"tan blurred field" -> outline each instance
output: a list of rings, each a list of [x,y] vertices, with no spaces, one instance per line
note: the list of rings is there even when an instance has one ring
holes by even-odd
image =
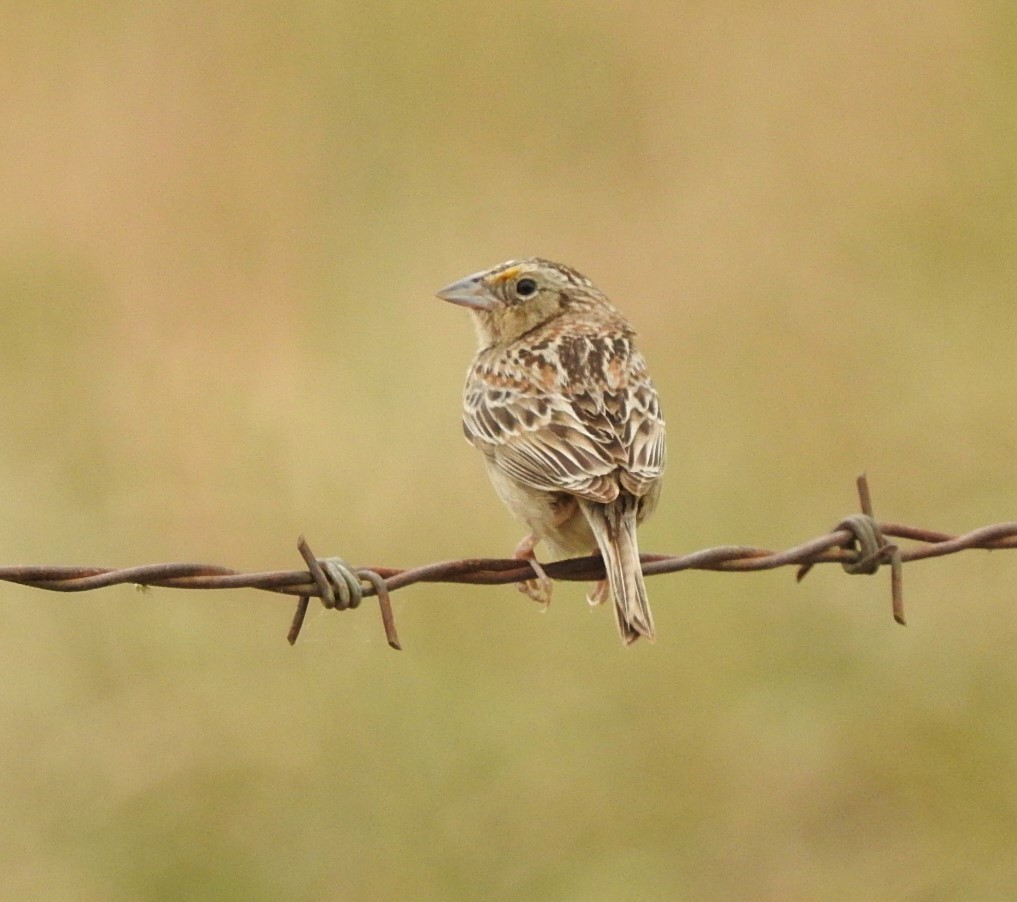
[[[296,536],[358,564],[412,565],[450,557],[507,555],[520,535],[459,432],[459,397],[474,338],[466,314],[431,297],[446,282],[510,257],[541,253],[587,272],[636,323],[668,416],[670,448],[666,497],[641,534],[645,551],[681,551],[730,542],[781,548],[821,533],[856,507],[853,477],[867,470],[880,517],[954,532],[1017,517],[1017,20],[1012,3],[674,4],[640,3],[222,4],[7,4],[0,14],[0,298],[4,335],[0,357],[0,564],[131,564],[187,559],[253,569],[297,568]],[[796,587],[791,570],[760,575],[682,574],[650,580],[659,642],[623,650],[608,610],[588,611],[582,586],[562,585],[546,615],[510,588],[415,587],[393,596],[404,652],[388,651],[373,607],[346,616],[313,612],[295,649],[284,643],[292,602],[260,594],[117,589],[66,597],[0,584],[0,862],[6,899],[186,899],[953,900],[1017,896],[1017,555],[971,553],[913,565],[904,573],[910,627],[892,625],[886,574],[859,580],[827,566]]]

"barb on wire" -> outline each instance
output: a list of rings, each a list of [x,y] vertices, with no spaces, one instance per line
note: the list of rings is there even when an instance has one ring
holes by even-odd
[[[843,563],[843,569],[850,574],[874,574],[882,563],[889,562],[891,566],[891,591],[893,616],[898,625],[906,625],[903,606],[902,559],[898,546],[887,541],[874,515],[866,474],[861,474],[856,481],[862,513],[846,517],[837,524],[837,529],[847,529],[854,535],[858,556],[856,561]],[[799,568],[796,578],[800,582],[814,565],[807,562]]]
[[[362,581],[368,582],[374,589],[379,601],[383,625],[389,646],[396,650],[402,649],[396,632],[388,588],[378,574],[366,568],[352,569],[340,558],[334,557],[319,561],[313,554],[304,537],[299,536],[298,549],[307,564],[324,607],[344,610],[358,607],[364,595]],[[290,644],[295,644],[302,627],[309,601],[309,595],[301,595],[287,637]],[[340,596],[337,600],[335,589]]]
[[[409,569],[386,567],[352,568],[339,558],[316,558],[302,536],[297,546],[308,569],[244,573],[219,566],[188,563],[170,563],[121,568],[50,566],[0,566],[0,580],[57,592],[81,592],[120,584],[187,589],[224,589],[251,588],[299,598],[287,639],[293,644],[298,638],[311,597],[320,598],[324,607],[339,610],[355,609],[364,598],[377,597],[388,645],[400,649],[389,593],[420,582],[494,585],[520,582],[538,576],[529,561],[516,559],[471,559],[443,561]],[[891,566],[892,609],[895,620],[903,625],[902,564],[974,549],[996,550],[1017,548],[1017,522],[1003,522],[956,535],[874,519],[867,481],[862,474],[857,482],[862,513],[843,518],[830,532],[781,552],[740,545],[718,546],[681,555],[642,554],[643,573],[648,576],[691,570],[753,572],[797,565],[799,581],[817,564],[838,563],[849,573],[874,574],[883,563]],[[542,564],[547,576],[556,580],[591,581],[605,578],[603,563],[599,555]],[[888,539],[905,540],[914,544],[904,549]]]

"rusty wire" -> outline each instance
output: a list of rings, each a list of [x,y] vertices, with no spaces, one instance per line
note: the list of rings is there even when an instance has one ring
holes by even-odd
[[[389,596],[394,591],[420,582],[489,585],[516,583],[538,576],[528,561],[516,559],[468,559],[443,561],[408,569],[388,567],[351,568],[338,558],[317,559],[301,536],[297,544],[308,570],[240,572],[222,566],[187,563],[169,563],[120,568],[60,566],[0,566],[0,580],[51,591],[80,592],[121,584],[186,589],[226,589],[251,588],[299,598],[297,608],[287,638],[292,645],[297,639],[311,597],[320,598],[325,607],[341,610],[357,608],[363,598],[377,597],[388,645],[400,649]],[[644,575],[650,576],[689,570],[752,572],[797,565],[797,580],[801,580],[815,564],[838,563],[849,573],[874,574],[883,563],[891,566],[892,612],[895,620],[903,625],[902,564],[973,549],[996,550],[1017,548],[1017,522],[996,523],[959,535],[875,520],[866,479],[863,474],[856,480],[862,512],[842,519],[830,532],[782,551],[737,545],[718,546],[681,555],[641,554]],[[591,581],[605,578],[600,555],[543,564],[543,570],[553,579],[567,581]],[[888,539],[906,540],[915,544],[904,549]]]

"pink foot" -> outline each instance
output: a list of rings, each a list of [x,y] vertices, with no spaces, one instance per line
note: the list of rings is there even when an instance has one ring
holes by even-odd
[[[517,584],[517,589],[540,604],[545,611],[551,601],[553,586],[553,582],[547,575],[535,557],[534,548],[540,538],[532,533],[519,542],[513,555],[516,559],[528,561],[538,577]]]

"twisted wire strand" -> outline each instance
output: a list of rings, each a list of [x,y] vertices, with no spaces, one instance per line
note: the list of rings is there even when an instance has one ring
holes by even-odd
[[[316,559],[302,536],[297,545],[309,569],[243,572],[221,566],[192,563],[163,563],[122,568],[83,566],[0,566],[0,580],[49,591],[82,592],[121,584],[194,590],[257,589],[300,599],[288,638],[295,643],[310,597],[319,598],[327,608],[355,609],[363,598],[377,597],[388,644],[399,649],[389,596],[394,591],[419,583],[497,585],[521,582],[537,575],[527,560],[474,558],[442,561],[411,568],[377,566],[352,568],[337,558]],[[1017,522],[1003,522],[984,526],[960,535],[873,519],[865,475],[857,478],[863,512],[841,520],[832,531],[782,551],[742,545],[717,546],[680,555],[642,554],[643,574],[650,576],[693,570],[725,572],[755,572],[795,565],[800,580],[814,565],[835,563],[852,573],[875,573],[883,563],[891,566],[894,617],[903,625],[902,564],[976,549],[997,550],[1017,548]],[[595,581],[606,576],[600,555],[542,564],[547,576],[562,581]],[[888,539],[904,540],[914,544],[903,548]]]

